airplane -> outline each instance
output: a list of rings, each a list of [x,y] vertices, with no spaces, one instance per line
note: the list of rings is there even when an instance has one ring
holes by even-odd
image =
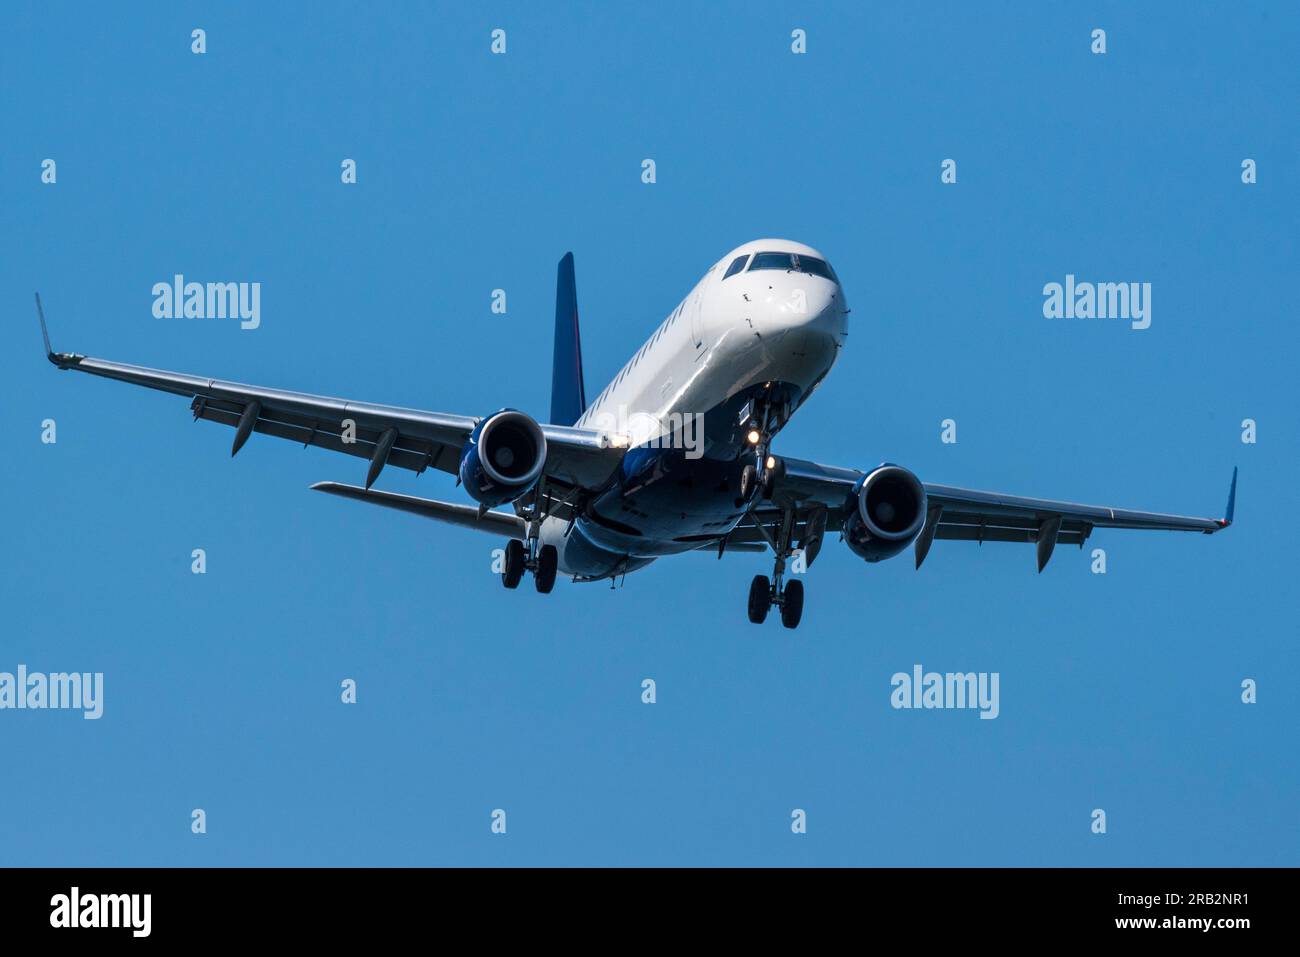
[[[829,373],[847,343],[849,307],[837,275],[820,251],[798,242],[763,238],[737,247],[713,264],[592,403],[584,388],[573,255],[565,254],[558,267],[549,422],[508,407],[482,417],[414,410],[235,383],[52,351],[39,294],[36,301],[47,358],[56,366],[189,397],[194,418],[234,427],[232,457],[254,432],[368,459],[364,485],[318,482],[311,489],[505,537],[501,581],[510,590],[531,572],[537,592],[550,593],[560,571],[576,582],[614,581],[667,556],[702,550],[730,553],[773,552],[773,573],[753,577],[747,599],[748,619],[761,625],[775,605],[785,628],[797,628],[804,609],[804,582],[786,576],[786,565],[798,551],[810,569],[828,533],[837,532],[853,553],[867,562],[885,561],[912,545],[918,570],[936,540],[1034,543],[1040,574],[1058,545],[1083,545],[1096,527],[1217,532],[1233,521],[1237,475],[1234,467],[1224,518],[1208,519],[1086,505],[925,483],[901,465],[886,462],[864,470],[824,465],[779,454],[773,441]],[[428,469],[451,473],[475,505],[433,500],[371,488],[387,465],[422,473]]]

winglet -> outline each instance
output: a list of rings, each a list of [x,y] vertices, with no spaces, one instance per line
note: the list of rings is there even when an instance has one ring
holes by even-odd
[[[62,370],[77,365],[84,356],[64,353],[55,353],[52,349],[39,292],[35,296],[35,302],[42,333],[47,359]]]
[[[52,349],[39,293],[38,291],[35,295],[36,307],[43,337],[46,355],[51,362],[55,362],[54,353]]]
[[[1225,528],[1232,524],[1234,518],[1237,483],[1237,467],[1234,467],[1230,488],[1228,500],[1225,512],[1224,518],[1220,520],[1220,526]]]

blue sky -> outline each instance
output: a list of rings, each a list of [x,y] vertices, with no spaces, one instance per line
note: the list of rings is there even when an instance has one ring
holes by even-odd
[[[38,2],[7,4],[0,25],[4,462],[1,671],[104,671],[105,714],[0,711],[0,864],[1294,865],[1299,862],[1294,554],[1289,515],[1297,459],[1295,289],[1298,14],[1284,3],[1137,9],[1128,4],[634,4],[290,5],[153,3],[118,10]],[[1221,536],[1097,532],[1084,552],[1063,547],[1040,577],[1030,547],[938,542],[920,573],[907,556],[869,567],[832,539],[808,576],[805,621],[797,632],[746,622],[744,593],[768,556],[682,556],[631,576],[621,590],[560,582],[551,596],[505,592],[491,573],[492,538],[308,492],[312,481],[360,481],[365,463],[256,436],[232,462],[229,430],[190,421],[187,400],[54,370],[41,358],[31,292],[41,290],[56,349],[240,381],[477,416],[507,405],[546,415],[556,260],[575,252],[589,396],[595,394],[710,264],[735,245],[765,235],[817,245],[841,274],[852,308],[849,347],[830,378],[779,439],[778,452],[854,467],[895,460],[931,481],[1120,506],[1218,516],[1233,465],[1242,468],[1236,526]],[[150,287],[173,276],[262,282],[262,326],[152,318]],[[1000,672],[1001,716],[890,708],[891,674],[924,668]],[[1041,287],[1065,278],[1152,283],[1153,325],[1043,318]],[[457,499],[450,476],[387,471],[381,488]],[[1107,550],[1107,575],[1090,573],[1090,548]],[[358,704],[339,703],[342,679],[358,681]],[[508,315],[490,313],[492,289],[507,289]],[[489,833],[492,809],[507,810],[507,835]],[[357,160],[358,184],[340,184],[342,159]],[[1258,681],[1258,704],[1240,703],[1242,679]],[[190,833],[191,809],[207,811],[208,834]],[[508,31],[505,56],[488,52],[495,27]],[[943,159],[958,161],[958,183],[939,183]],[[957,444],[940,443],[942,419],[958,421]],[[190,550],[202,547],[209,572],[190,574]],[[791,809],[807,811],[808,833],[791,834]],[[807,30],[807,54],[790,53],[792,29]],[[42,159],[57,160],[57,184],[40,183]],[[642,159],[656,159],[658,183],[640,183]],[[1106,809],[1108,833],[1090,833],[1092,809]],[[193,28],[207,30],[207,53],[189,52]],[[1242,159],[1257,161],[1258,184],[1241,183]],[[644,677],[657,681],[658,703],[640,703]],[[1107,30],[1107,54],[1089,52],[1096,27]],[[1245,417],[1258,421],[1258,443],[1240,441]],[[39,441],[45,418],[57,420],[57,444]]]

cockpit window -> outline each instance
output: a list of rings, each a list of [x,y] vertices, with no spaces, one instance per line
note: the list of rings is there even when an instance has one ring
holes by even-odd
[[[743,270],[748,258],[748,254],[737,257],[730,265],[723,276],[723,280]]]
[[[828,263],[818,258],[800,255],[795,256],[797,270],[822,277],[833,282],[837,281],[835,276]]]
[[[767,269],[788,271],[794,269],[792,256],[788,253],[765,252],[755,254],[749,268],[752,271],[763,270]]]
[[[749,267],[750,271],[767,269],[773,270],[796,271],[818,276],[834,282],[838,281],[828,263],[815,257],[790,253],[762,252],[754,255]]]

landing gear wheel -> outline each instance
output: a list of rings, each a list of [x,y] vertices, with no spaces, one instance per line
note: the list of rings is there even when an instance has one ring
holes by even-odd
[[[781,607],[781,617],[782,623],[786,628],[793,629],[799,625],[801,618],[804,602],[804,590],[802,581],[792,580],[785,585]]]
[[[755,467],[751,464],[746,464],[743,469],[740,478],[739,498],[743,502],[748,500],[754,488],[757,476]]]
[[[516,539],[512,539],[506,544],[504,566],[501,574],[504,587],[508,589],[515,589],[520,582],[524,572],[526,559],[523,543]]]
[[[554,545],[542,545],[538,555],[537,566],[534,572],[535,587],[538,592],[544,594],[550,593],[553,588],[556,579],[558,564],[558,554]]]
[[[771,605],[771,592],[769,580],[764,575],[757,575],[752,580],[749,592],[748,603],[748,616],[751,623],[762,624],[765,620]]]

